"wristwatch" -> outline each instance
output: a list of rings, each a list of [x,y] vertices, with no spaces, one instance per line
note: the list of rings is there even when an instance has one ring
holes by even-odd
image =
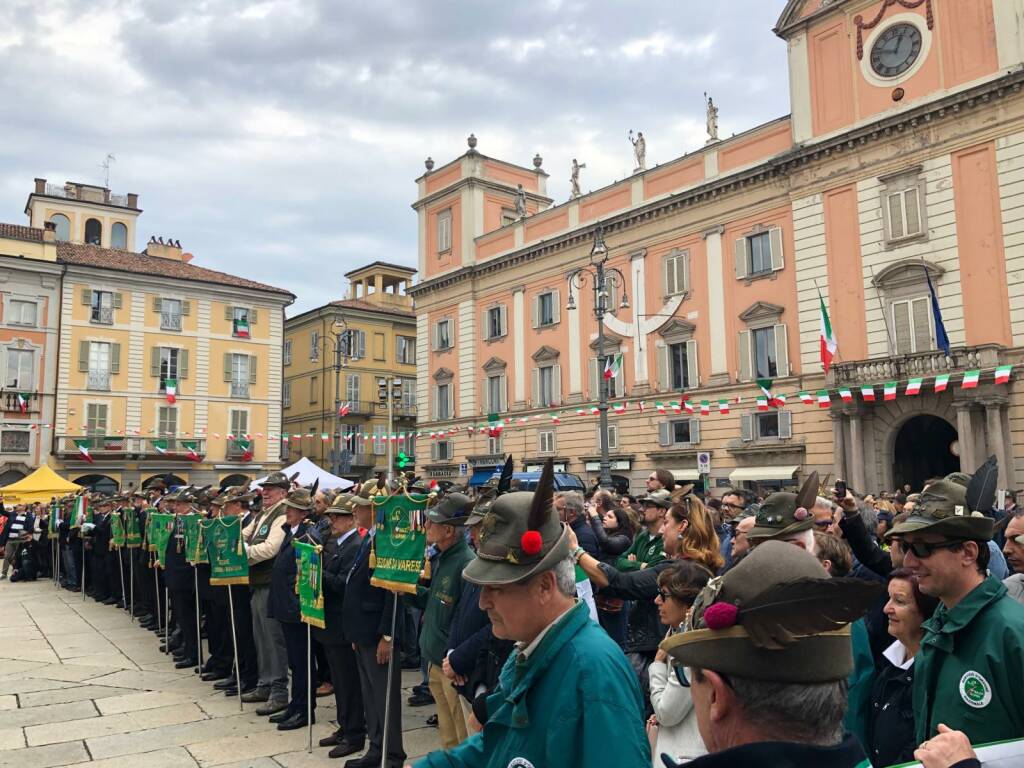
[[[382,638],[385,642],[390,643],[391,643],[393,639],[392,636],[388,635],[383,635]]]

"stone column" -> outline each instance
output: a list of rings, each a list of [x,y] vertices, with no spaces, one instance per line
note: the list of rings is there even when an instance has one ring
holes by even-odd
[[[530,361],[525,351],[525,286],[517,286],[512,289],[513,299],[513,319],[512,326],[514,367],[513,382],[512,410],[518,410],[525,407],[526,379],[526,370]]]
[[[860,414],[855,412],[848,415],[851,446],[851,464],[852,477],[848,479],[854,489],[862,493],[866,492],[865,465],[863,442],[863,433]]]
[[[988,400],[983,402],[985,408],[986,424],[986,442],[988,450],[988,455],[996,455],[998,462],[998,488],[1007,488],[1008,473],[1005,460],[1005,453],[1001,414],[1002,400]],[[975,465],[971,465],[966,471],[971,471],[975,470]]]
[[[962,401],[953,403],[957,413],[957,426],[960,455],[961,470],[967,472],[973,472],[978,465],[975,454],[975,438],[972,427],[971,402]]]
[[[709,317],[708,326],[710,331],[711,372],[707,382],[711,386],[728,384],[730,380],[726,351],[727,349],[725,307],[725,302],[723,241],[724,227],[719,226],[708,230],[704,233],[707,264],[707,288],[709,300]]]
[[[834,479],[846,479],[846,465],[845,416],[840,412],[836,411],[831,413],[833,432],[833,469]]]

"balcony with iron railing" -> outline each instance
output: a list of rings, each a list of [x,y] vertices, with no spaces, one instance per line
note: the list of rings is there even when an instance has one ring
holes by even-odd
[[[386,416],[387,410],[386,405],[373,401],[350,400],[348,401],[343,400],[343,405],[347,403],[348,407],[348,411],[347,415],[372,415],[374,414]],[[411,404],[402,404],[393,406],[393,415],[395,419],[415,419],[417,411],[416,406]]]
[[[94,324],[112,325],[114,322],[114,310],[110,307],[92,307],[90,314],[90,322]]]
[[[1001,363],[1003,348],[998,345],[979,345],[981,346],[953,348],[948,358],[942,350],[936,350],[865,360],[833,363],[830,373],[834,384],[854,386],[905,380],[909,378],[922,377],[973,370],[994,368]]]
[[[119,435],[92,435],[57,435],[55,452],[62,457],[69,458],[81,456],[80,443],[88,450],[90,458],[94,460],[119,460],[127,458],[150,461],[154,460],[195,461],[197,456],[201,460],[206,454],[206,440],[198,438],[191,439],[170,437],[166,438]],[[189,450],[194,450],[195,456]]]
[[[250,458],[255,454],[256,444],[255,440],[250,438],[246,440],[229,439],[226,443],[225,455],[228,460],[244,461],[247,460],[246,455],[248,452]]]
[[[45,183],[45,192],[47,196],[79,201],[101,203],[121,207],[129,207],[129,196],[125,194],[115,194],[104,188],[79,185],[71,183],[62,185],[51,183]]]
[[[111,374],[109,370],[88,370],[86,380],[86,389],[93,391],[110,391],[111,385]]]

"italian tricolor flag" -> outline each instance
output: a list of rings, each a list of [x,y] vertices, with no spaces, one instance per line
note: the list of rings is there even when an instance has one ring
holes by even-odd
[[[910,396],[917,395],[920,393],[923,383],[923,378],[917,377],[919,378],[911,378],[908,382],[905,394]]]
[[[559,424],[561,421],[559,414],[551,411],[550,416],[551,422],[554,424]]]
[[[613,406],[614,413],[619,414],[625,413],[627,408],[625,403],[618,403]]]
[[[253,458],[252,441],[245,439],[236,439],[234,442],[237,447],[242,453],[241,457],[243,461],[251,461]]]
[[[694,407],[692,403],[688,398],[682,402],[683,407],[687,414],[694,414]]]
[[[159,454],[164,455],[168,454],[168,444],[167,440],[154,440],[152,444],[154,448]]]
[[[980,377],[980,370],[974,370],[965,372],[962,383],[962,389],[976,388],[978,385]]]
[[[75,440],[75,444],[79,451],[80,458],[90,463],[95,463],[89,452],[88,440]]]
[[[198,444],[194,441],[184,441],[182,444],[186,451],[186,457],[191,461],[196,462],[200,462],[201,458],[197,450]]]
[[[670,405],[674,413],[680,413],[682,409],[682,405],[677,401],[673,401]]]
[[[665,414],[667,410],[665,404],[662,402],[656,402],[655,405],[656,409],[659,414]]]
[[[772,393],[773,379],[757,379],[756,381],[763,394],[766,405],[775,407],[779,407],[785,403],[784,396],[781,400]],[[758,398],[758,403],[760,406],[760,398]]]
[[[947,389],[950,378],[950,374],[942,374],[937,376],[936,376],[934,384],[934,392],[939,393],[944,391]]]
[[[700,409],[701,415],[705,416],[710,415],[710,405],[709,401],[705,400],[701,402]]]
[[[721,414],[729,414],[730,410],[729,408],[729,404],[727,399],[720,399],[718,402],[718,409]]]
[[[621,371],[623,359],[623,355],[621,352],[613,357],[606,358],[605,369],[604,367],[603,376],[605,380],[609,380],[615,378],[619,373]]]
[[[1012,365],[1005,365],[997,368],[995,372],[995,384],[1008,384],[1012,370]]]
[[[348,415],[350,411],[350,402],[345,402],[347,403],[342,404],[339,410],[339,416],[344,417]]]
[[[884,386],[884,400],[887,401],[895,400],[897,392],[897,382],[887,382]]]
[[[874,402],[876,399],[874,386],[863,385],[865,386],[861,386],[860,390],[862,397],[865,402]]]
[[[823,299],[819,292],[820,353],[820,356],[824,371],[827,374],[833,359],[837,350],[837,343],[827,310]]]
[[[843,403],[849,403],[853,402],[853,395],[851,390],[847,388],[842,388],[838,390],[838,391]]]
[[[168,379],[164,381],[165,389],[166,399],[169,404],[174,404],[176,401],[177,385],[175,379]]]
[[[233,332],[236,337],[246,338],[250,338],[249,326],[249,322],[247,318],[236,318],[233,322]]]
[[[812,404],[814,402],[814,398],[808,391],[804,391],[799,393],[800,400],[803,404],[808,405]]]
[[[22,393],[17,393],[17,401],[19,409],[22,414],[24,414],[28,411],[29,400],[27,395]]]
[[[76,497],[75,504],[72,516],[72,527],[77,528],[81,527],[83,523],[91,522],[91,512],[89,508],[88,500],[87,496],[83,494]]]
[[[831,399],[829,394],[827,390],[822,390],[817,393],[817,401],[819,408],[828,408],[831,403]]]
[[[763,396],[758,396],[756,399],[756,404],[757,410],[761,411],[765,411],[769,410],[768,399]]]

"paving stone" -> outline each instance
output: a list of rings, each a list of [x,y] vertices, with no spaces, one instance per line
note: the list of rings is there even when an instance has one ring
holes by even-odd
[[[61,688],[36,692],[19,694],[18,699],[21,707],[26,708],[89,700],[101,700],[108,697],[121,695],[133,692],[126,689],[91,685],[80,685],[68,688]]]
[[[215,740],[189,745],[189,751],[201,766],[215,766],[247,759],[272,756],[284,752],[291,752],[306,749],[308,732],[304,729],[282,732],[264,728],[259,732],[230,738]],[[317,723],[314,727],[314,753],[319,752],[322,759],[327,753],[316,746],[319,739],[328,735],[332,730]]]
[[[266,732],[268,728],[267,718],[241,715],[230,718],[220,718],[179,725],[174,725],[151,729],[146,731],[86,739],[91,755],[96,759],[136,753],[140,748],[155,749],[196,744],[206,741],[214,741],[260,731]]]
[[[18,708],[18,698],[14,695],[4,695],[0,697],[0,711]]]
[[[19,727],[32,726],[98,717],[97,709],[90,700],[53,705],[45,707],[35,707],[15,710],[4,713],[0,720],[4,727]]]
[[[181,747],[169,748],[88,762],[88,768],[196,768],[198,765],[185,748]]]
[[[190,703],[191,699],[187,695],[169,693],[161,691],[144,691],[127,693],[99,700],[94,703],[103,715],[109,715],[143,710],[164,707],[176,704]]]
[[[18,676],[14,676],[8,679],[0,679],[0,694],[10,694],[15,693],[19,694],[28,692],[45,691],[56,689],[60,689],[67,684],[66,682],[36,678],[29,678]]]
[[[16,750],[26,746],[25,742],[24,733],[22,728],[0,728],[0,751],[7,750]],[[2,757],[0,757],[0,763],[2,763]]]
[[[33,746],[79,739],[91,739],[113,734],[127,733],[192,722],[206,719],[205,715],[198,707],[191,703],[186,703],[145,710],[37,726],[27,727],[25,733],[28,744]]]
[[[28,671],[25,676],[30,677],[57,680],[76,683],[94,679],[118,671],[117,667],[104,667],[89,665],[55,664],[47,664]]]
[[[87,761],[91,758],[82,741],[74,741],[57,744],[4,751],[0,752],[0,768],[54,768],[58,766],[65,766]]]
[[[159,672],[132,670],[124,670],[112,671],[107,674],[97,676],[91,679],[90,683],[140,690],[165,690],[168,685],[175,682],[180,682],[182,676],[173,669],[169,671]]]
[[[230,763],[219,764],[218,768],[280,768],[283,764],[277,758],[263,757],[243,760]],[[323,768],[323,760],[319,764]]]

